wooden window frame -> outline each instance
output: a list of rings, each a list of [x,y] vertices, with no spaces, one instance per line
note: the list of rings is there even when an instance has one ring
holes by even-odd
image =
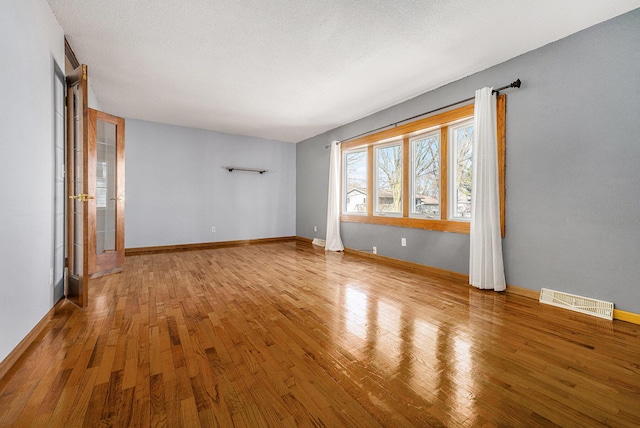
[[[350,222],[387,225],[466,234],[470,234],[470,221],[449,220],[448,215],[449,191],[448,184],[448,151],[449,145],[447,131],[450,124],[474,116],[474,105],[470,104],[462,107],[372,134],[367,135],[341,144],[342,151],[366,147],[368,152],[367,159],[367,214],[341,214],[340,220],[344,222]],[[440,196],[440,219],[424,219],[409,216],[409,181],[410,177],[409,138],[432,128],[441,128],[440,143],[441,189]],[[402,216],[381,216],[374,213],[373,199],[374,195],[374,164],[373,160],[374,146],[402,137],[403,169],[403,209]],[[497,97],[497,139],[501,234],[505,237],[505,204],[506,190],[505,186],[506,170],[506,95],[502,94]],[[340,192],[344,192],[343,186]]]

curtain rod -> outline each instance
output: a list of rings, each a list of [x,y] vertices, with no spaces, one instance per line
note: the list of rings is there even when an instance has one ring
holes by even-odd
[[[464,103],[475,99],[476,96],[461,100],[455,102],[420,114],[407,118],[401,120],[378,128],[371,130],[365,132],[337,142],[338,145],[365,135],[388,128],[394,126],[394,127],[401,123],[427,115],[438,111],[443,110],[456,105]],[[521,84],[520,78],[509,84],[496,89],[493,89],[492,93],[498,93],[503,90],[510,88],[520,88]],[[329,148],[330,144],[324,147]]]

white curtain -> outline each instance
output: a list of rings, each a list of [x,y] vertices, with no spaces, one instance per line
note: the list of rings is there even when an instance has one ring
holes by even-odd
[[[484,88],[476,91],[474,113],[474,131],[472,151],[473,161],[471,216],[469,283],[477,288],[501,291],[506,288],[503,260],[500,221],[500,204],[499,197],[496,110],[496,97],[492,92],[492,88]]]
[[[340,191],[341,155],[339,146],[337,141],[333,141],[330,146],[330,158],[329,175],[328,196],[327,217],[326,236],[325,251],[343,251],[344,249],[340,234]]]

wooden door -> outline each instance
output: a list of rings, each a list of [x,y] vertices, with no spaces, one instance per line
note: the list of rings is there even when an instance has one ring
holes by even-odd
[[[121,271],[124,263],[124,119],[95,110],[89,109],[89,119],[88,124],[89,132],[88,151],[89,173],[89,193],[96,196],[88,202],[88,209],[92,212],[89,217],[88,242],[89,264],[89,274],[94,277]]]
[[[81,307],[86,307],[88,303],[88,284],[89,280],[88,271],[88,237],[87,233],[90,213],[88,209],[88,203],[93,197],[88,190],[89,177],[88,150],[88,130],[86,125],[88,120],[87,89],[87,66],[82,64],[66,77],[67,83],[67,164],[66,168],[68,204],[67,217],[67,262],[68,274],[66,295],[69,300]]]

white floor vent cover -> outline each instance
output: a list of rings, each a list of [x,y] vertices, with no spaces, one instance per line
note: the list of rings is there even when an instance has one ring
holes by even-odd
[[[325,240],[318,238],[314,238],[312,242],[312,244],[318,246],[325,247]]]
[[[603,301],[548,289],[542,288],[541,290],[539,302],[548,304],[559,307],[610,320],[614,319],[613,318],[614,303]]]

